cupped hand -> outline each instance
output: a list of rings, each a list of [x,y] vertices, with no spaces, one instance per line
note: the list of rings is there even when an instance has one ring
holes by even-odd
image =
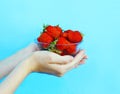
[[[65,74],[68,71],[76,67],[81,64],[84,64],[87,57],[84,50],[82,50],[74,57],[69,55],[61,56],[55,53],[47,51],[37,51],[32,54],[34,55],[31,55],[30,60],[31,71],[34,72],[40,72],[52,74],[57,76],[61,76]]]

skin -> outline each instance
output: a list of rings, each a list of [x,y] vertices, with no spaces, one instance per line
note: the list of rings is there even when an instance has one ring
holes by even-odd
[[[39,50],[39,48],[36,44],[32,43],[34,44],[30,44],[28,47],[24,48],[13,55],[2,61],[0,61],[0,79],[9,74],[17,65],[18,64],[21,62],[23,61],[21,60],[23,60],[31,55],[31,53],[32,53]]]
[[[2,61],[0,67],[4,65],[4,71],[0,71],[1,78],[8,74],[9,74],[6,78],[0,85],[0,94],[13,94],[16,89],[25,78],[28,75],[33,72],[38,72],[45,73],[57,76],[59,77],[64,75],[65,73],[78,66],[81,64],[84,64],[87,57],[84,50],[82,50],[74,57],[68,55],[64,56],[61,56],[52,52],[46,51],[38,51],[38,46],[34,45],[35,46],[30,46],[27,48],[28,54],[24,56],[23,53],[25,54],[24,49],[19,53],[16,54],[9,58],[4,61]],[[9,64],[9,68],[8,66]],[[30,50],[31,49],[33,50]],[[18,58],[15,58],[16,57]],[[3,64],[4,63],[6,64]]]

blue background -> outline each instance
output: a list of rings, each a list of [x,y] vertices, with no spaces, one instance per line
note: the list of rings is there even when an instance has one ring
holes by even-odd
[[[38,36],[43,24],[49,24],[56,25],[58,24],[65,29],[69,29],[70,28],[74,30],[79,30],[85,34],[84,41],[80,47],[85,49],[89,57],[85,65],[80,66],[80,67],[69,72],[63,77],[60,78],[43,74],[33,73],[28,76],[19,87],[14,94],[120,94],[120,1],[118,0],[58,0],[60,1],[54,0],[1,0],[0,3],[0,58],[1,60],[13,54],[24,47],[33,42],[34,39]]]

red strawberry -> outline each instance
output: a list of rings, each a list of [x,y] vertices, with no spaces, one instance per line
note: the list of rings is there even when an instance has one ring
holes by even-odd
[[[69,48],[66,49],[67,54],[75,54],[76,52],[76,45],[75,44],[71,44],[69,47]]]
[[[49,45],[53,40],[53,38],[46,33],[43,33],[36,39],[40,42],[44,42],[42,43],[41,43],[43,47],[43,48],[47,48]]]
[[[68,48],[68,44],[70,44],[70,42],[63,37],[59,37],[57,43],[56,44],[56,48],[59,50],[63,50]]]
[[[81,42],[83,38],[81,33],[79,31],[75,31],[73,32],[69,32],[68,35],[68,40],[75,43],[80,42]]]
[[[67,30],[65,31],[60,35],[63,37],[67,38],[68,36],[69,31],[70,32],[74,32],[71,30]]]
[[[50,25],[46,27],[45,32],[51,36],[55,39],[59,37],[62,32],[62,29],[58,26],[52,26]]]
[[[61,32],[61,37],[67,38],[68,34],[67,32],[63,32],[62,34]]]

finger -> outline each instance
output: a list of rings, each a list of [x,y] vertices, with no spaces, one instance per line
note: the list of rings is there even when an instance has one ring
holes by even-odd
[[[81,50],[75,57],[72,62],[69,63],[63,66],[68,70],[69,70],[75,67],[75,65],[79,63],[85,55],[85,51],[83,50]]]
[[[83,60],[79,60],[81,61],[77,64],[83,64],[83,63],[87,58],[88,60],[88,56],[86,55],[81,59]]]
[[[65,67],[66,65],[67,67],[67,64],[63,65],[57,64],[50,64],[51,68],[53,71],[51,72],[55,72],[52,74],[59,75],[59,74],[62,75],[68,71],[71,70]],[[84,64],[85,63],[85,59],[82,59],[80,64],[79,64],[75,65],[74,69],[75,68],[76,68],[81,64]]]
[[[76,64],[75,63],[75,68],[76,68],[80,65],[85,64],[86,58],[83,58],[81,61]]]
[[[63,56],[57,55],[51,60],[53,61],[49,63],[54,64],[66,64],[72,61],[73,59],[73,57],[69,55]]]
[[[78,65],[85,64],[86,59],[82,59],[79,63]]]
[[[85,60],[89,58],[88,57],[86,54],[78,64],[79,65],[80,64],[84,64]]]
[[[84,51],[80,51],[77,55],[73,60],[72,62],[65,64],[51,64],[49,65],[53,68],[52,69],[56,70],[56,72],[57,74],[61,72],[61,74],[63,74],[67,72],[68,71],[73,68],[78,67],[80,60],[82,61],[80,62],[83,63],[84,61],[83,57],[87,56],[84,54]],[[73,62],[74,60],[77,61],[75,64]],[[64,58],[68,56],[63,56]],[[76,58],[80,59],[78,60],[76,60]],[[80,57],[81,58],[83,59],[81,60]],[[79,57],[79,58],[78,58],[78,57]]]
[[[85,56],[85,51],[83,50],[81,50],[75,57],[71,63],[71,65],[73,65],[77,63],[82,60]]]
[[[84,59],[88,59],[88,56],[86,55],[82,58]]]

